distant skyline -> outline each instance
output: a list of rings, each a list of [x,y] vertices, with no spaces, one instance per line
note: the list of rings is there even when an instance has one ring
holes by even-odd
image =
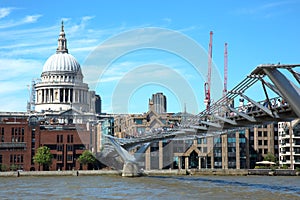
[[[84,76],[84,81],[101,96],[103,112],[124,111],[112,108],[115,104],[123,108],[123,102],[114,102],[114,98],[122,97],[119,93],[125,90],[119,85],[135,79],[141,86],[133,85],[129,95],[127,108],[129,113],[142,113],[148,111],[148,99],[157,92],[162,92],[167,96],[168,112],[183,112],[185,102],[188,112],[197,113],[204,109],[204,93],[203,88],[206,74],[197,74],[191,63],[183,57],[173,52],[157,48],[144,48],[129,52],[111,61],[109,68],[99,77],[101,81],[97,84],[90,78],[90,74],[98,74],[96,66],[93,71],[86,66],[96,48],[129,31],[152,27],[172,31],[192,40],[207,52],[209,40],[209,32],[213,30],[213,61],[216,68],[215,76],[223,80],[224,51],[224,43],[228,42],[228,86],[229,90],[249,74],[257,65],[267,63],[279,63],[286,64],[299,63],[300,45],[299,11],[300,5],[300,0],[274,1],[262,1],[256,0],[248,2],[243,1],[239,2],[231,0],[222,2],[218,1],[203,2],[195,0],[184,2],[166,0],[161,2],[156,0],[150,2],[133,0],[128,2],[113,0],[108,2],[102,1],[75,2],[70,0],[64,1],[53,1],[38,3],[32,0],[25,1],[5,0],[0,2],[0,71],[1,75],[0,84],[0,111],[26,111],[26,104],[29,98],[28,86],[32,80],[40,78],[44,63],[56,50],[61,21],[64,21],[69,53],[73,55],[81,65]],[[175,89],[182,90],[179,86],[187,84],[195,99],[198,105],[192,105]],[[120,44],[125,44],[127,38],[123,38]],[[159,82],[168,76],[168,82]],[[139,38],[137,33],[136,38],[142,41],[145,38]],[[157,81],[151,82],[151,77]],[[207,65],[200,67],[207,69]],[[132,38],[127,41],[136,41]],[[140,81],[148,79],[145,83]],[[180,78],[182,82],[176,82]],[[175,87],[169,87],[169,83]]]

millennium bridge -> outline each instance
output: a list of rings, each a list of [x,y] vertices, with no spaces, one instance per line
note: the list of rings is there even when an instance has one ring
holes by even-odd
[[[144,152],[152,142],[156,142],[160,140],[176,138],[206,137],[211,135],[220,134],[227,130],[232,129],[271,122],[282,121],[291,121],[300,117],[300,92],[299,88],[300,80],[300,73],[296,71],[300,68],[300,64],[267,64],[257,66],[252,72],[231,90],[226,93],[223,97],[211,104],[208,108],[196,115],[192,115],[182,116],[181,124],[171,129],[165,130],[161,130],[158,132],[153,131],[146,135],[128,139],[121,138],[121,139],[110,136],[106,136],[111,143],[111,147],[107,147],[106,151],[108,152],[114,149],[122,159],[124,163],[123,168],[123,176],[138,176],[140,173],[137,161],[137,156]],[[253,97],[247,94],[248,90],[258,84],[262,85],[260,87],[264,94],[264,98],[258,101]],[[141,146],[134,155],[128,152],[137,145]],[[235,108],[233,102],[238,98],[241,104]],[[242,104],[245,99],[248,103],[246,105]],[[270,93],[275,94],[271,97]]]

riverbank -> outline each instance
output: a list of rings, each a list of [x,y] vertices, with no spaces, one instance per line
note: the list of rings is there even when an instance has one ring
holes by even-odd
[[[0,172],[0,177],[17,177],[36,176],[85,176],[102,175],[121,176],[122,172],[117,170],[77,170],[79,171],[74,170],[72,171],[22,171],[4,172]]]
[[[184,170],[171,169],[169,170],[146,170],[142,171],[142,176],[175,176],[179,175],[208,176],[214,175],[219,176],[245,176],[249,175],[282,176],[300,176],[299,172],[295,170],[282,170],[260,169],[238,169],[240,170],[234,169],[216,169]],[[0,177],[16,177],[37,176],[103,176],[101,175],[110,176],[122,176],[122,171],[118,170],[75,170],[73,171],[18,171],[4,172],[0,172]]]

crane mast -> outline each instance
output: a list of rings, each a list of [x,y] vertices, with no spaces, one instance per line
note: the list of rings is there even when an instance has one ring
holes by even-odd
[[[224,52],[224,82],[223,95],[224,97],[227,93],[227,84],[228,68],[228,56],[227,47],[227,43],[225,43]]]
[[[212,57],[212,39],[213,33],[214,32],[210,31],[210,40],[209,44],[208,59],[208,69],[207,78],[207,82],[205,82],[204,86],[205,94],[205,98],[204,102],[206,106],[206,110],[209,111],[210,107],[211,100],[210,95],[211,78],[211,73]]]

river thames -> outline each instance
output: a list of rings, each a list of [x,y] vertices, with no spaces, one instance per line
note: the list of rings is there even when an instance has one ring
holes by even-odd
[[[258,176],[160,176],[129,178],[124,178],[117,176],[57,176],[53,177],[0,177],[0,199],[173,199],[266,199],[300,199],[300,177]]]

